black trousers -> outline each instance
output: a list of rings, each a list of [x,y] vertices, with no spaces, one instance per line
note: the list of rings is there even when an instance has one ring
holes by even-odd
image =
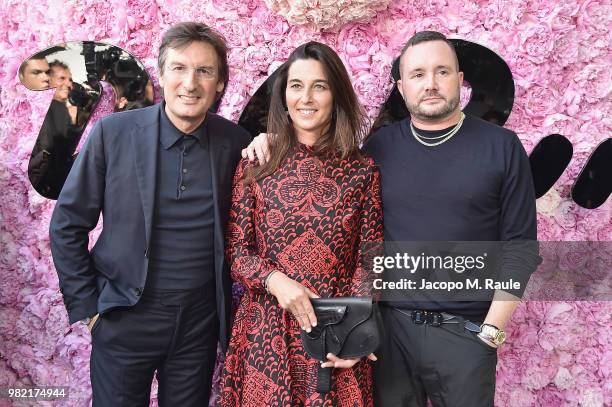
[[[374,379],[375,407],[426,407],[428,397],[435,407],[492,407],[494,402],[497,353],[496,349],[484,343],[473,333],[464,328],[463,319],[456,317],[456,323],[446,323],[438,327],[425,324],[416,324],[411,320],[410,312],[387,307],[381,307],[381,312],[385,326],[385,338],[377,355],[379,359],[375,364]]]
[[[114,310],[100,317],[92,329],[91,376],[94,407],[149,406],[152,379],[155,371],[158,382],[158,400],[160,406],[194,406],[203,407],[208,405],[213,369],[215,364],[219,329],[215,301],[214,281],[199,289],[184,291],[169,291],[146,293],[136,305],[130,308]]]

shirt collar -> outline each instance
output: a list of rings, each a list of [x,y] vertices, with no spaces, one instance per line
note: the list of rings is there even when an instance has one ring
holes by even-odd
[[[162,104],[160,111],[160,142],[163,148],[167,150],[169,149],[185,136],[193,136],[199,142],[202,147],[205,147],[205,141],[207,133],[207,119],[205,119],[199,127],[189,134],[183,132],[176,127],[169,119],[165,111],[166,102],[164,101]]]

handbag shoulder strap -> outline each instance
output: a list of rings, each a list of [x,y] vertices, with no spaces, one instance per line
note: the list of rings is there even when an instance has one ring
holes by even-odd
[[[333,367],[324,368],[319,365],[317,375],[317,384],[316,391],[321,394],[331,392],[331,376]]]

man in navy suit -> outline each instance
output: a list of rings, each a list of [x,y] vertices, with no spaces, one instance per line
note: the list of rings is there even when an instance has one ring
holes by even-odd
[[[248,133],[236,125],[208,111],[222,93],[228,81],[227,47],[222,36],[204,24],[182,23],[170,28],[163,37],[159,52],[160,85],[163,89],[164,101],[151,107],[114,114],[99,121],[79,154],[59,196],[50,225],[51,248],[70,322],[82,321],[87,324],[92,336],[91,373],[94,406],[148,406],[152,377],[156,371],[159,384],[158,398],[160,406],[207,406],[218,340],[225,349],[230,329],[231,281],[225,264],[223,231],[228,215],[233,173],[242,149],[250,140]],[[104,216],[102,232],[92,250],[88,251],[88,234],[97,224],[100,214]]]

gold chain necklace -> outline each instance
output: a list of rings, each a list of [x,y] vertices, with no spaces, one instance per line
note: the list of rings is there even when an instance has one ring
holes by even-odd
[[[411,121],[410,124],[411,131],[416,140],[423,145],[428,147],[432,147],[440,145],[447,141],[451,138],[459,131],[462,126],[463,122],[465,118],[465,113],[461,112],[460,120],[453,128],[446,133],[440,136],[430,138],[420,135],[416,130]],[[432,143],[425,142],[424,140],[428,140],[433,140],[440,140],[439,141]]]

